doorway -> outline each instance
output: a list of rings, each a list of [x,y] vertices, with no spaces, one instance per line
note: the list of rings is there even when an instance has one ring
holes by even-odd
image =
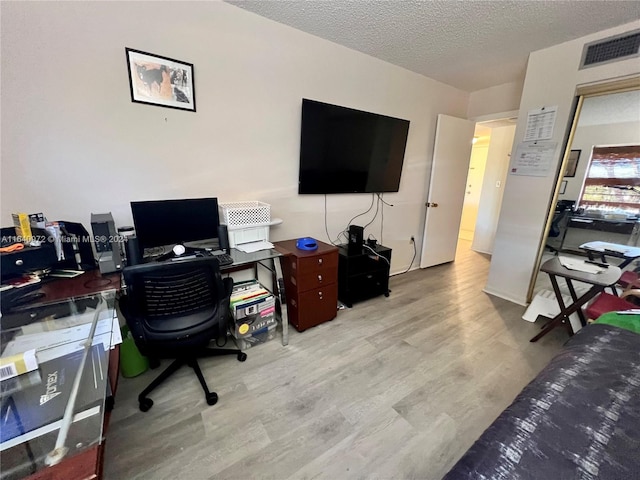
[[[458,244],[468,182],[470,164],[472,164],[472,185],[476,193],[472,196],[474,204],[466,209],[465,228],[474,241],[465,241],[475,252],[491,254],[498,222],[517,119],[515,116],[478,122],[440,114],[437,123],[433,160],[427,198],[420,267],[425,268],[454,261]],[[472,140],[479,122],[480,132],[492,131],[487,137],[486,159],[472,154]]]
[[[515,133],[517,116],[506,118],[476,123],[467,179],[459,235],[459,239],[468,241],[471,249],[479,253],[492,254],[493,247],[508,168],[511,150]]]

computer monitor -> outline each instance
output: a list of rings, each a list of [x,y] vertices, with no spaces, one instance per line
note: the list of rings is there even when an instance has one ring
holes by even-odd
[[[131,202],[131,207],[134,224],[140,250],[163,246],[172,246],[178,244],[185,244],[192,247],[205,246],[217,247],[219,220],[218,205],[217,198],[200,198],[196,199],[187,199]]]

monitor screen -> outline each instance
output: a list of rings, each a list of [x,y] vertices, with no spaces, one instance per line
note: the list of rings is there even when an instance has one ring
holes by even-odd
[[[302,110],[299,185],[299,194],[353,193],[398,192],[410,121],[324,103],[303,98]]]
[[[218,235],[219,218],[217,198],[191,199],[131,202],[131,209],[137,238],[141,249],[209,240],[217,239]]]

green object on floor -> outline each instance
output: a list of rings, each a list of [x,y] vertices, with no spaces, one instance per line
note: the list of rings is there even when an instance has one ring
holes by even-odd
[[[626,329],[635,333],[640,333],[640,314],[619,314],[615,312],[610,312],[602,315],[593,323],[598,324],[606,324]]]
[[[120,370],[123,377],[134,377],[143,373],[148,370],[149,366],[148,359],[139,352],[129,328],[126,326],[122,326],[121,331],[123,341],[120,348]]]

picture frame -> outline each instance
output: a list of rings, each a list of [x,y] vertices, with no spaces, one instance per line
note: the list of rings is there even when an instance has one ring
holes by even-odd
[[[563,180],[561,183],[560,189],[559,190],[559,194],[564,194],[566,191],[566,189],[568,182],[567,180]]]
[[[581,152],[581,150],[571,150],[565,168],[564,177],[575,177],[578,163]]]
[[[196,112],[194,78],[194,68],[193,64],[162,56],[125,47],[131,97],[132,102]]]

